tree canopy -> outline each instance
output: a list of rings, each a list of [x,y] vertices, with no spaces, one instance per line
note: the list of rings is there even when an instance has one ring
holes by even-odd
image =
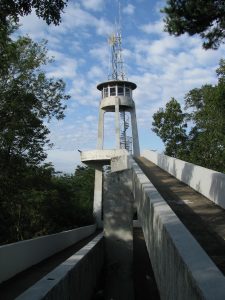
[[[9,38],[1,54],[4,59],[3,67],[0,72],[0,96],[1,100],[0,107],[0,140],[1,162],[4,163],[4,169],[10,166],[11,162],[19,157],[29,164],[39,164],[45,157],[43,147],[49,143],[47,135],[49,131],[44,122],[49,120],[53,117],[59,119],[63,118],[65,106],[63,102],[69,98],[65,93],[65,83],[61,80],[48,79],[40,66],[47,64],[49,60],[47,54],[44,42],[37,44],[27,37],[22,37],[15,41]]]
[[[37,16],[45,20],[47,24],[51,24],[58,25],[61,20],[61,14],[68,1],[69,0],[1,0],[0,5],[0,24],[6,24],[9,18],[13,20],[14,22],[18,22],[20,16],[24,16],[30,14],[33,9]]]
[[[183,148],[183,144],[186,140],[186,133],[185,128],[186,130],[187,125],[184,120],[186,115],[182,111],[180,105],[176,100],[177,99],[172,98],[166,105],[165,111],[162,107],[153,117],[154,120],[152,124],[153,126],[153,130],[162,140],[165,144],[166,148],[166,154],[173,157],[179,156]]]
[[[41,166],[31,167],[25,166],[25,170],[17,179],[21,185],[15,189],[14,183],[11,187],[13,191],[11,199],[0,198],[0,245],[44,235],[71,229],[81,226],[89,225],[94,223],[93,214],[94,169],[87,167],[78,166],[74,175],[64,175],[58,176],[54,175],[54,169],[49,163]]]
[[[153,130],[162,140],[165,144],[165,154],[191,162],[198,165],[222,172],[225,172],[225,85],[225,60],[221,60],[220,65],[217,71],[218,81],[217,85],[204,85],[200,88],[192,89],[185,97],[185,113],[183,113],[179,103],[174,99],[167,103],[165,109],[161,108],[153,115]]]
[[[66,108],[66,102],[69,98],[65,91],[65,82],[61,79],[48,78],[44,70],[45,65],[51,62],[47,54],[46,41],[36,43],[28,37],[11,37],[18,27],[18,22],[20,17],[28,14],[33,10],[48,23],[59,24],[61,18],[60,14],[68,1],[58,0],[18,0],[14,1],[8,0],[1,0],[0,6],[0,134],[0,244],[3,244],[70,229],[79,226],[94,223],[92,211],[94,180],[94,170],[87,167],[78,167],[74,175],[56,176],[52,163],[43,163],[46,156],[46,149],[52,146],[49,136],[48,122],[53,118],[62,119]]]
[[[225,33],[225,2],[221,0],[167,0],[167,4],[161,11],[166,14],[165,20],[165,30],[174,35],[177,36],[187,33],[190,35],[199,34],[204,41],[202,46],[206,49],[212,48],[213,49],[217,49],[221,43],[224,43]]]

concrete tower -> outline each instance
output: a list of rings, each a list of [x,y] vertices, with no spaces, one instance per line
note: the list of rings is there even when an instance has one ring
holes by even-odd
[[[99,110],[98,132],[97,145],[97,150],[82,152],[81,157],[82,162],[94,166],[96,170],[95,175],[94,209],[94,213],[98,224],[101,228],[102,220],[102,191],[103,187],[102,182],[102,169],[103,165],[110,164],[110,162],[113,157],[117,157],[127,152],[136,156],[140,155],[139,143],[135,108],[135,104],[132,97],[133,90],[137,87],[135,83],[126,80],[123,63],[122,52],[122,40],[120,26],[119,25],[109,39],[111,54],[111,60],[110,73],[108,77],[108,81],[99,84],[97,88],[101,93],[101,98]],[[107,150],[104,149],[104,136],[112,136],[112,132],[104,132],[104,115],[109,112],[114,112],[115,125],[114,127],[116,140],[115,143],[115,149]],[[127,130],[130,125],[132,137],[127,136]]]
[[[101,99],[99,111],[98,140],[97,145],[97,149],[104,149],[104,113],[109,112],[114,112],[115,114],[116,149],[125,149],[134,154],[134,156],[139,156],[140,152],[136,118],[135,105],[132,96],[132,92],[137,87],[135,83],[125,80],[126,77],[123,64],[122,49],[122,39],[120,25],[116,25],[116,32],[109,37],[109,42],[111,49],[111,67],[110,65],[111,72],[108,77],[109,80],[98,85],[97,89],[101,91]],[[130,113],[131,121],[132,137],[127,137],[127,130],[130,124],[126,117],[126,113]]]

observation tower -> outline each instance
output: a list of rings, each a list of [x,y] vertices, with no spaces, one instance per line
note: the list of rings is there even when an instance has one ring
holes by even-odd
[[[102,170],[104,165],[109,165],[112,159],[120,156],[130,154],[134,156],[139,156],[140,154],[139,142],[135,106],[133,98],[133,92],[137,87],[135,83],[128,81],[125,74],[122,53],[122,38],[120,24],[109,38],[110,52],[110,73],[108,76],[108,80],[97,85],[97,89],[101,92],[101,99],[99,109],[98,131],[97,144],[97,149],[89,151],[81,152],[81,161],[95,167],[95,180],[94,203],[94,213],[98,224],[101,228],[102,220],[102,203],[103,177]],[[112,131],[109,132],[105,131],[104,115],[109,112],[114,113],[114,127],[115,135],[113,135],[116,139],[114,149],[104,149],[104,137],[111,137],[112,135]],[[131,132],[131,136],[127,136],[129,131]]]
[[[135,83],[126,80],[123,63],[122,52],[122,42],[121,31],[119,30],[109,38],[109,43],[111,47],[111,73],[108,77],[108,81],[99,84],[97,88],[101,93],[101,99],[99,111],[98,141],[97,145],[97,149],[104,149],[104,114],[108,112],[114,112],[115,114],[116,149],[125,149],[135,156],[139,156],[140,152],[135,108],[135,104],[132,97],[133,90],[137,87]],[[132,131],[132,137],[127,135],[127,131],[131,124]]]

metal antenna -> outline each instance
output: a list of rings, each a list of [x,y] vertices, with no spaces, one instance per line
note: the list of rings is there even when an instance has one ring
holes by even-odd
[[[118,11],[119,9],[118,16],[118,21],[115,22],[115,31],[109,38],[109,44],[111,48],[111,73],[109,76],[109,80],[125,80],[125,75],[123,62],[122,49],[122,42],[121,23],[121,18],[120,3],[118,0]]]

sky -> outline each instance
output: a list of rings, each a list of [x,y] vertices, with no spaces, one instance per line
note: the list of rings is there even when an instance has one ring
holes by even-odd
[[[66,82],[66,91],[71,97],[67,104],[64,119],[60,121],[52,120],[48,126],[51,132],[49,136],[55,147],[47,151],[48,155],[47,161],[51,161],[58,172],[73,173],[77,165],[81,163],[78,149],[82,151],[96,149],[98,114],[98,108],[100,101],[100,92],[95,88],[99,83],[107,81],[109,72],[109,50],[108,39],[115,29],[115,20],[118,16],[118,0],[69,0],[68,5],[62,16],[62,23],[58,26],[48,25],[33,13],[21,19],[20,35],[29,35],[34,41],[47,40],[48,55],[54,58],[54,62],[45,68],[48,77],[61,78]],[[225,46],[221,46],[218,50],[202,50],[202,40],[197,36],[191,36],[185,35],[178,37],[169,36],[164,30],[163,15],[159,10],[165,5],[165,1],[150,0],[120,0],[121,11],[122,41],[125,69],[128,80],[137,84],[137,88],[133,94],[136,107],[140,146],[141,150],[152,149],[162,152],[164,148],[163,144],[152,130],[152,116],[160,107],[164,106],[174,96],[183,106],[185,94],[191,89],[200,87],[207,83],[215,84],[217,79],[215,72],[221,58],[225,57]],[[106,117],[105,126],[106,147],[111,147],[114,140],[112,133],[113,114],[108,113]]]

